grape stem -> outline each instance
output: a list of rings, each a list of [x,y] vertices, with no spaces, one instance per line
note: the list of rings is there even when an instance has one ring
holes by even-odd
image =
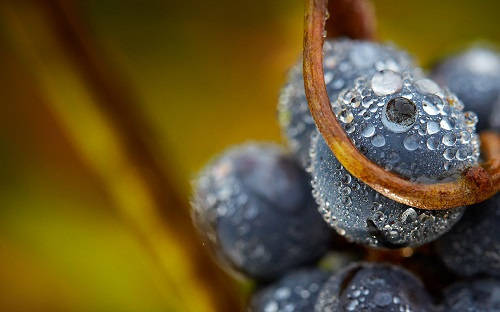
[[[495,195],[500,190],[500,134],[491,132],[481,134],[481,140],[485,161],[481,165],[469,168],[455,181],[430,184],[415,183],[403,178],[396,174],[386,170],[365,157],[353,144],[337,120],[332,110],[324,81],[323,65],[323,45],[327,15],[328,0],[306,0],[304,43],[304,62],[303,67],[305,90],[311,113],[320,132],[337,159],[351,174],[383,195],[393,200],[406,205],[422,209],[433,210],[440,210],[475,204],[483,201]],[[343,32],[337,31],[334,35],[347,35],[353,38],[373,39],[374,33],[370,23],[356,23],[361,28],[355,32]],[[352,10],[355,2],[367,2],[362,0],[351,0],[351,20],[362,20],[366,16],[370,17],[369,13],[365,14],[362,10]],[[334,7],[338,3],[344,3],[344,9],[346,0],[341,1],[331,0],[330,7]],[[344,17],[344,21],[350,21],[349,18]],[[334,20],[336,11],[332,11]],[[339,30],[346,29],[339,26]]]

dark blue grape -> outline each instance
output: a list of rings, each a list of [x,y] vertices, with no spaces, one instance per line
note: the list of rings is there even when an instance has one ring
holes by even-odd
[[[348,136],[362,153],[374,162],[411,180],[423,183],[453,179],[467,168],[478,163],[479,151],[478,136],[475,131],[475,113],[462,111],[462,104],[454,95],[442,89],[433,81],[412,72],[398,73],[386,70],[358,78],[353,89],[344,90],[332,106],[333,110]],[[310,171],[313,177],[314,194],[326,221],[349,240],[377,247],[395,248],[420,245],[434,240],[449,230],[463,213],[464,207],[442,211],[429,211],[417,209],[397,203],[381,195],[349,174],[336,159],[322,137],[312,142]]]
[[[498,124],[498,120],[494,120],[493,108],[499,97],[500,93],[500,56],[495,52],[485,48],[473,48],[446,60],[435,68],[431,75],[435,80],[443,86],[448,86],[463,102],[467,110],[472,110],[478,115],[479,119],[478,130],[483,130],[491,127],[493,122]]]
[[[344,88],[353,88],[355,79],[362,75],[373,73],[378,70],[390,69],[396,71],[402,71],[414,66],[411,58],[405,53],[390,46],[377,43],[344,39],[326,41],[324,45],[324,69],[325,81],[330,98],[333,102]],[[314,122],[310,114],[305,95],[302,73],[302,59],[291,70],[286,84],[281,93],[278,108],[280,125],[290,147],[304,166],[308,166],[310,141],[311,135],[316,129]]]
[[[312,197],[309,177],[297,163],[278,146],[269,144],[247,144],[232,148],[209,164],[201,174],[196,182],[193,204],[195,221],[199,227],[201,233],[219,257],[234,269],[251,277],[263,280],[273,279],[296,267],[313,262],[325,253],[331,240],[332,233],[317,211],[316,205]]]
[[[430,298],[420,280],[419,280],[409,272],[399,267],[387,264],[373,263],[355,263],[345,268],[334,275],[325,283],[319,295],[315,308],[315,312],[335,312],[354,311],[377,312],[398,312],[402,311],[425,312],[433,311],[434,308]]]
[[[444,303],[441,311],[446,312],[500,312],[500,281],[492,279],[484,279],[458,283],[447,288],[444,292]]]
[[[289,273],[279,280],[255,293],[251,299],[250,308],[250,312],[272,312],[313,311],[319,291],[329,276],[327,272],[315,269],[305,269]]]
[[[447,266],[456,273],[460,275],[470,276],[481,273],[500,277],[500,193],[483,203],[481,203],[467,208],[463,217],[452,230],[441,238],[436,243],[436,251]]]

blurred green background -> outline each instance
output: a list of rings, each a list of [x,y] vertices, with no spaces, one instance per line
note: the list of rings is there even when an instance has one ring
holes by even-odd
[[[251,139],[281,141],[275,110],[279,90],[286,76],[286,71],[300,53],[302,41],[303,1],[297,0],[145,1],[101,0],[71,1],[60,0],[26,1],[0,0],[0,49],[2,110],[0,118],[0,311],[238,311],[244,303],[246,287],[228,277],[216,267],[198,241],[189,219],[190,180],[209,158],[229,145]],[[497,1],[410,1],[374,0],[377,12],[379,38],[390,40],[413,53],[424,67],[450,52],[477,41],[499,43],[498,16],[500,5]]]

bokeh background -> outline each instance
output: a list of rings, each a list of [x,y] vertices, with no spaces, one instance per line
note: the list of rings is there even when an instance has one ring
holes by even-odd
[[[110,0],[5,0],[0,2],[0,259],[0,311],[239,311],[252,285],[231,279],[216,266],[202,247],[190,222],[189,211],[190,181],[206,161],[229,145],[249,140],[281,141],[275,110],[279,90],[286,76],[286,71],[300,53],[302,41],[303,0],[139,1]],[[390,40],[414,54],[423,66],[428,66],[448,53],[475,42],[500,43],[498,16],[500,3],[496,1],[434,0],[406,1],[376,0],[379,38]]]

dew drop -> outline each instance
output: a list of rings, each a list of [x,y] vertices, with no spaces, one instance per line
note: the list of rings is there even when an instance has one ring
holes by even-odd
[[[375,127],[371,124],[369,124],[363,129],[361,133],[364,137],[368,138],[373,136],[375,133]]]
[[[419,137],[416,135],[410,135],[406,137],[403,142],[404,147],[409,151],[413,151],[419,148]]]
[[[353,133],[354,132],[356,127],[355,126],[354,124],[349,124],[345,129],[345,131],[349,134]]]
[[[340,111],[339,116],[339,120],[343,122],[344,123],[351,123],[354,118],[353,114],[352,113],[349,109],[344,109]]]
[[[476,125],[478,121],[478,117],[476,113],[469,111],[464,113],[465,123],[466,126],[470,128],[475,126]]]
[[[438,105],[436,104],[442,100],[439,97],[435,96],[426,96],[422,102],[422,106],[424,111],[429,115],[433,116],[438,114],[439,112],[439,110],[436,105]]]
[[[454,158],[456,154],[456,149],[452,148],[449,148],[444,151],[443,155],[446,160],[450,160],[454,159]]]
[[[464,147],[462,147],[458,149],[456,155],[456,159],[460,160],[462,161],[466,159],[468,155],[468,152],[466,148]]]
[[[427,133],[431,135],[439,132],[440,131],[440,127],[438,123],[434,121],[428,121],[427,124]]]
[[[466,132],[465,130],[460,132],[460,141],[464,144],[469,143],[471,139],[471,135],[467,130]]]
[[[449,133],[445,135],[444,135],[442,139],[443,144],[447,146],[454,146],[456,142],[456,137],[453,133]]]
[[[426,143],[428,149],[431,150],[436,150],[439,146],[440,142],[438,138],[434,136],[429,138],[428,139]]]
[[[452,119],[450,119],[445,117],[440,121],[440,125],[442,129],[447,130],[452,130],[455,126],[455,121]]]
[[[389,70],[385,70],[374,74],[371,80],[371,86],[373,91],[378,95],[387,95],[392,94],[398,91],[402,88],[403,82],[402,77],[397,73]]]
[[[435,94],[439,92],[440,90],[439,86],[433,81],[425,78],[426,79],[421,79],[415,82],[415,85],[420,92],[430,94]]]
[[[362,100],[361,96],[357,95],[351,98],[350,105],[354,108],[358,108],[360,105]]]
[[[385,137],[379,134],[373,137],[371,141],[372,145],[376,147],[381,147],[385,145],[386,143]]]

